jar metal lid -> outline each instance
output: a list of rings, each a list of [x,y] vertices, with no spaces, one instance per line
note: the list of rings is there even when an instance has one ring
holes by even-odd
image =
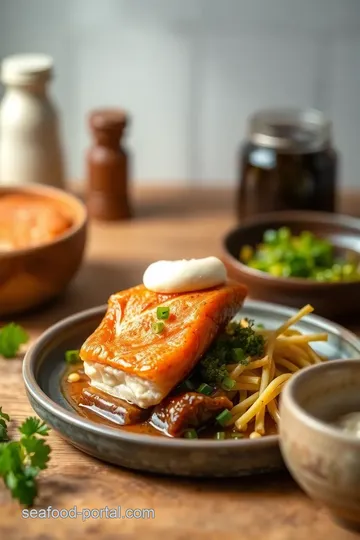
[[[42,54],[23,54],[19,55],[12,55],[7,57],[2,61],[1,68],[1,79],[4,84],[24,85],[47,81],[52,77],[53,69],[53,59],[49,56]]]
[[[248,127],[248,136],[251,142],[259,146],[270,148],[281,151],[285,153],[294,153],[298,154],[319,151],[330,144],[332,127],[330,122],[321,111],[314,109],[270,109],[258,111],[250,117]]]

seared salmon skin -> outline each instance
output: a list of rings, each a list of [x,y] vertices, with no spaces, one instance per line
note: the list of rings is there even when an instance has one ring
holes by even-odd
[[[109,299],[107,312],[99,326],[83,345],[79,354],[84,363],[85,373],[90,377],[92,385],[109,394],[146,408],[160,403],[176,385],[188,375],[208,348],[219,331],[240,309],[248,291],[245,286],[236,282],[229,281],[223,285],[202,291],[177,294],[162,294],[153,292],[140,285],[113,295]],[[157,307],[169,308],[169,318],[160,322],[157,317]],[[153,325],[159,322],[163,323],[161,331]]]

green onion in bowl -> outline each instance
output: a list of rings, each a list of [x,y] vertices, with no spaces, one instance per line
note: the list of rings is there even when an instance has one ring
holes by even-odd
[[[360,263],[350,251],[342,258],[337,257],[334,247],[328,240],[317,236],[307,230],[296,235],[287,227],[282,227],[277,230],[269,229],[264,233],[262,242],[254,248],[245,244],[240,250],[240,261],[250,267],[270,274],[275,277],[291,277],[309,279],[328,282],[360,280]]]

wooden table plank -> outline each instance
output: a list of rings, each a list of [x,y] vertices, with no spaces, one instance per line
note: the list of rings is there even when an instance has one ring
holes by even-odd
[[[81,518],[48,520],[22,518],[19,505],[11,500],[7,491],[0,486],[0,537],[9,540],[55,540],[67,537],[112,540],[119,539],[134,540],[143,536],[149,540],[163,538],[179,540],[192,538],[202,540],[218,539],[220,535],[229,540],[241,538],[245,540],[302,540],[307,537],[313,539],[350,540],[358,537],[334,525],[324,509],[307,498],[286,473],[260,476],[234,480],[191,480],[168,478],[131,472],[110,466],[85,455],[74,449],[52,432],[49,441],[53,449],[49,469],[41,475],[40,492],[36,508],[45,508],[50,505],[56,508],[117,508],[152,508],[156,511],[154,520],[116,519],[92,519],[82,522]],[[111,292],[139,283],[146,266],[152,261],[162,258],[196,257],[220,253],[220,241],[224,232],[235,223],[231,192],[227,190],[193,190],[190,194],[182,189],[150,189],[135,192],[137,216],[134,220],[121,224],[91,223],[86,260],[81,270],[65,295],[50,306],[18,319],[30,332],[33,340],[52,323],[76,311],[104,303]],[[21,375],[21,358],[9,361],[0,360],[0,403],[13,419],[11,431],[32,411],[25,395]],[[342,198],[342,210],[355,215],[360,212],[360,196],[351,194]],[[352,320],[351,327],[360,330],[360,321]]]

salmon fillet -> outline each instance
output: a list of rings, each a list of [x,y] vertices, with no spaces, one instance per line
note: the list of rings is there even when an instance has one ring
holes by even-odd
[[[177,384],[187,376],[210,345],[220,329],[235,315],[242,305],[247,293],[246,286],[235,282],[228,282],[221,286],[202,291],[178,294],[161,294],[153,292],[140,285],[113,295],[109,299],[107,312],[97,329],[85,342],[80,351],[80,356],[84,363],[84,370],[90,378],[92,385],[109,394],[136,404],[143,408],[158,404]],[[151,325],[158,320],[156,311],[158,306],[169,307],[170,316],[165,322],[165,327],[161,333],[155,334]]]

